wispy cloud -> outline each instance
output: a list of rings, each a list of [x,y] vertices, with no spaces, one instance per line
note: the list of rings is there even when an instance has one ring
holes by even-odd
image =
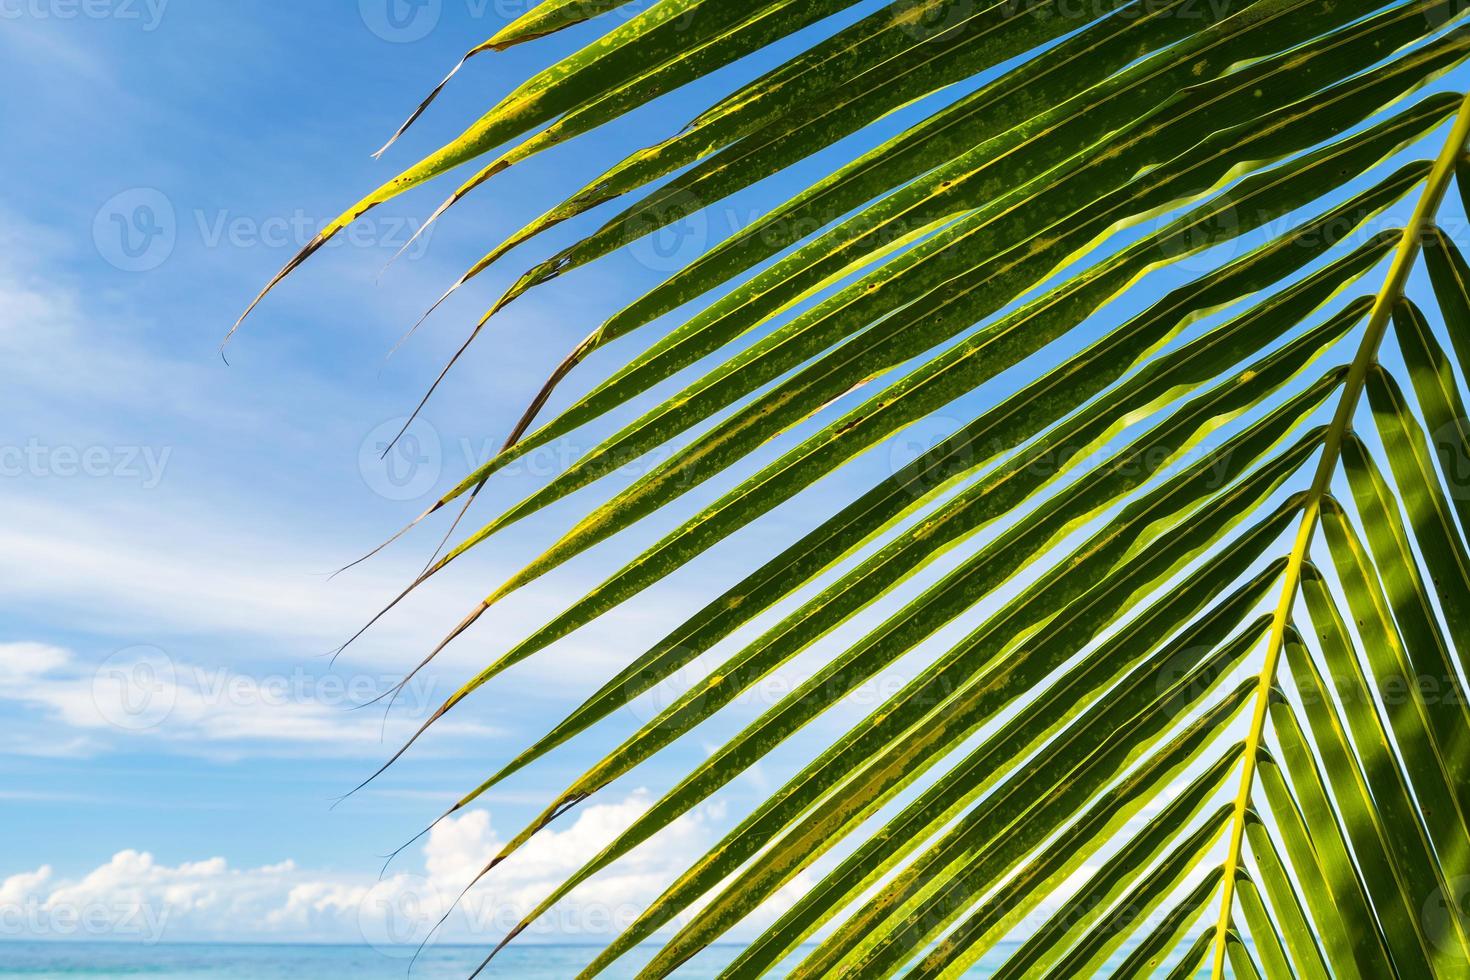
[[[332,457],[346,465],[323,468],[321,447],[291,433],[289,417],[337,401],[331,419],[355,418],[363,400],[329,376],[276,367],[268,378],[250,377],[251,398],[219,398],[220,386],[245,383],[239,374],[157,349],[146,326],[96,312],[80,291],[15,259],[18,248],[0,250],[0,350],[17,380],[0,393],[0,408],[27,422],[0,444],[0,474],[7,486],[7,518],[0,530],[0,548],[8,557],[0,578],[2,601],[48,622],[75,622],[98,634],[134,635],[167,647],[175,636],[190,634],[249,643],[252,658],[275,661],[329,654],[417,575],[437,527],[339,578],[330,573],[365,551],[423,502],[383,501],[350,449]],[[351,650],[354,662],[407,668],[516,567],[486,548],[404,602]],[[619,663],[628,631],[614,628],[562,645],[559,668]],[[526,632],[560,610],[558,596],[528,593],[492,618],[499,632]],[[443,665],[482,668],[487,654],[449,650]],[[0,244],[14,244],[31,229],[0,214]],[[216,651],[202,651],[192,659],[209,661]]]
[[[263,676],[244,674],[177,661],[153,646],[126,648],[94,665],[83,664],[72,652],[49,644],[23,643],[0,644],[0,700],[38,709],[49,732],[56,735],[58,726],[88,739],[84,744],[96,748],[122,739],[153,738],[175,750],[216,752],[221,745],[313,745],[319,751],[376,756],[383,752],[384,729],[377,714],[351,710],[392,686],[393,676],[290,673]],[[389,731],[395,739],[441,701],[443,696],[426,681],[406,687],[401,697],[406,710]],[[488,726],[447,720],[446,731],[460,739],[497,736],[500,732]]]

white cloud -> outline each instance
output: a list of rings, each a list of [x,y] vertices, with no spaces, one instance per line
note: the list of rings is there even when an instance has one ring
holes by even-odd
[[[410,953],[472,877],[503,844],[488,811],[478,810],[442,821],[426,838],[417,870],[395,872],[378,882],[369,876],[312,872],[291,861],[239,870],[220,857],[169,866],[144,851],[125,850],[89,873],[66,880],[47,865],[0,880],[0,936],[15,938],[105,938],[155,942],[229,938],[235,941],[299,940],[368,943],[394,955]],[[498,940],[516,921],[648,808],[651,798],[641,790],[618,802],[585,804],[562,829],[547,828],[476,887],[448,919],[439,937],[446,940]],[[716,813],[698,808],[581,887],[525,934],[528,941],[607,936],[624,926],[714,842]]]

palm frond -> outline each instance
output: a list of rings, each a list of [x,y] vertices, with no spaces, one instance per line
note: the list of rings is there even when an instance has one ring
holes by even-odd
[[[784,747],[803,763],[596,955],[584,977],[659,939],[640,977],[668,976],[788,897],[720,975],[957,977],[988,956],[998,977],[1153,976],[1462,977],[1470,956],[1470,712],[1465,697],[1470,666],[1470,432],[1461,385],[1470,362],[1470,268],[1440,215],[1450,186],[1470,187],[1470,99],[1443,88],[1470,56],[1470,27],[1457,0],[1105,0],[1085,11],[1059,0],[778,0],[769,4],[662,0],[607,20],[605,34],[520,84],[459,136],[345,210],[267,286],[266,293],[362,213],[472,163],[435,218],[512,166],[606,126],[781,40],[815,36],[804,49],[713,100],[679,131],[606,166],[521,228],[493,241],[444,298],[608,204],[617,210],[526,265],[468,331],[464,352],[511,303],[896,116],[901,124],[613,311],[567,354],[491,457],[421,515],[462,508],[516,461],[579,430],[597,431],[579,459],[454,543],[409,590],[516,523],[594,501],[543,553],[489,591],[414,673],[494,607],[589,552],[616,557],[603,581],[464,681],[420,730],[732,538],[761,556],[755,569],[710,594],[547,732],[463,794],[453,814],[660,686],[683,678],[683,692],[574,779],[477,871],[482,879],[559,817],[675,745],[774,672],[815,660],[813,671],[711,751],[512,929],[497,951],[580,887]],[[943,440],[830,506],[813,527],[771,545],[758,529],[787,502],[837,493],[834,473],[941,410],[967,416]],[[610,15],[623,0],[545,0],[468,54],[467,59]],[[891,696],[832,740],[812,723],[848,715],[854,690],[916,663]],[[600,382],[563,394],[618,341],[633,348]],[[664,531],[640,550],[613,543],[660,514]],[[658,451],[665,458],[629,479],[618,472]],[[1422,250],[1428,289],[1408,295]]]

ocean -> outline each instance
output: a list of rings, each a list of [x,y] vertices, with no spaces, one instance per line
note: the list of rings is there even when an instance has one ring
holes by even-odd
[[[76,980],[82,978],[153,978],[169,980],[407,980],[409,956],[385,952],[370,946],[288,945],[158,944],[48,941],[0,943],[0,978],[23,977],[29,980]],[[570,980],[595,957],[598,947],[589,945],[528,945],[504,949],[483,976],[533,980]],[[485,947],[447,945],[428,948],[412,967],[413,980],[465,980],[486,954]],[[677,975],[697,980],[712,978],[738,954],[740,946],[714,946]],[[634,951],[604,974],[610,980],[629,980],[656,950],[653,946]]]
[[[150,978],[169,980],[408,980],[409,959],[365,946],[293,945],[159,944],[49,941],[45,942],[0,942],[0,978],[51,980]],[[569,980],[594,957],[598,947],[586,945],[528,945],[503,950],[483,976],[531,980]],[[464,980],[484,957],[484,947],[440,946],[427,949],[413,967],[412,980]],[[738,945],[713,946],[676,975],[689,980],[711,979],[740,952]],[[652,946],[635,951],[602,975],[611,980],[629,980],[656,949]],[[986,978],[1010,950],[998,950],[966,974],[966,978]],[[801,959],[800,950],[790,962]]]

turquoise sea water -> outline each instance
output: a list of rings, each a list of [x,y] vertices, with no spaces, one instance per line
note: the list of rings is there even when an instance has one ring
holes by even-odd
[[[48,980],[151,978],[158,980],[404,980],[410,976],[406,957],[363,946],[299,945],[226,945],[222,944],[154,945],[93,942],[0,942],[0,977]],[[596,947],[527,945],[504,950],[484,976],[532,980],[569,980],[596,955]],[[480,947],[444,946],[427,950],[413,967],[413,980],[465,980],[486,952]],[[700,980],[713,977],[740,951],[738,946],[716,946],[679,971],[678,977]],[[603,975],[613,980],[632,978],[653,949],[638,950]],[[1008,950],[998,950],[1001,955],[970,970],[966,978],[986,978]]]
[[[28,980],[73,980],[81,978],[139,978],[162,980],[405,980],[410,976],[408,956],[364,946],[298,945],[131,944],[95,942],[44,942],[36,943],[0,943],[0,978],[24,977]],[[533,980],[569,980],[592,960],[598,948],[590,945],[528,945],[503,950],[483,976]],[[425,951],[412,968],[413,980],[464,980],[481,961],[487,949],[467,946],[440,946]],[[677,975],[693,980],[712,978],[740,951],[738,946],[718,946],[709,950]],[[612,980],[628,980],[654,952],[653,946],[632,953],[604,974]]]
[[[133,944],[90,942],[0,943],[0,978],[24,977],[28,980],[74,980],[80,978],[147,978],[155,980],[405,980],[408,975],[408,958],[364,946],[300,945]],[[528,946],[504,950],[484,976],[514,977],[518,980],[552,980],[572,977],[596,955],[594,946]],[[427,950],[414,966],[412,976],[418,980],[464,980],[485,955],[484,948],[447,946]],[[630,963],[628,970],[609,975],[620,978],[631,975],[637,963]],[[712,975],[702,970],[690,977]]]
[[[365,946],[300,945],[138,944],[52,941],[0,943],[0,977],[33,980],[75,980],[81,978],[155,978],[159,980],[403,980],[410,976],[408,957]],[[505,949],[483,976],[533,980],[570,980],[595,957],[597,947],[586,945],[527,945]],[[427,950],[413,966],[413,980],[465,980],[487,951],[482,947],[442,946]],[[678,974],[696,980],[711,978],[740,951],[738,946],[713,947]],[[654,949],[636,950],[604,975],[619,980],[632,977]]]

